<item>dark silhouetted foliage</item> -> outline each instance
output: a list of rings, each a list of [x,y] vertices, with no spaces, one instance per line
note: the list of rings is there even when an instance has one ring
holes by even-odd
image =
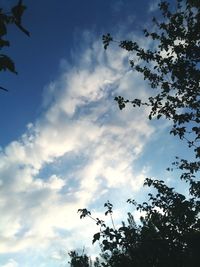
[[[190,194],[195,197],[200,197],[200,185],[199,181],[196,177],[200,169],[200,148],[199,144],[200,140],[200,47],[200,1],[190,0],[174,0],[171,5],[166,1],[161,1],[159,6],[162,16],[162,20],[153,19],[154,31],[150,33],[146,28],[144,31],[144,36],[151,39],[153,49],[149,49],[141,48],[136,42],[128,40],[119,42],[120,47],[135,54],[137,60],[130,60],[131,67],[136,71],[141,73],[152,89],[158,93],[154,96],[150,96],[145,103],[140,99],[126,100],[121,96],[115,97],[120,109],[124,109],[127,103],[131,104],[135,107],[147,106],[150,107],[149,119],[156,118],[158,119],[163,118],[169,119],[172,123],[170,134],[177,136],[182,140],[186,141],[189,148],[193,149],[194,155],[193,160],[189,160],[176,157],[176,159],[173,163],[173,167],[180,169],[182,173],[180,178],[184,180],[190,184]],[[103,36],[103,42],[106,50],[108,46],[113,40],[113,37],[109,34]],[[168,170],[173,170],[173,168],[168,168]]]
[[[149,201],[138,205],[134,200],[129,199],[128,202],[134,205],[136,209],[146,213],[140,220],[140,224],[136,224],[132,215],[128,212],[128,224],[123,223],[120,227],[116,228],[113,223],[112,227],[106,225],[105,222],[98,219],[92,218],[99,225],[100,221],[100,231],[93,236],[93,243],[99,241],[102,252],[101,259],[98,263],[102,266],[113,267],[131,266],[142,267],[166,267],[164,266],[180,267],[199,266],[200,257],[199,253],[200,235],[200,221],[199,217],[200,205],[200,201],[191,198],[187,198],[173,189],[165,185],[163,181],[154,180],[146,178],[145,186],[153,186],[158,192],[154,195],[149,193]],[[111,214],[112,209],[105,212],[106,215]],[[89,215],[85,214],[82,218]]]
[[[22,24],[22,17],[26,7],[22,2],[22,0],[19,0],[17,5],[14,6],[9,12],[5,12],[1,7],[0,10],[0,50],[2,51],[3,48],[10,46],[10,42],[4,37],[7,35],[8,26],[14,24],[21,31],[28,36],[29,36],[29,32],[26,30]],[[17,74],[17,73],[14,62],[13,61],[10,57],[6,55],[1,53],[0,56],[0,71],[7,71],[7,70],[13,73]],[[0,89],[7,91],[7,89],[5,88],[0,86]]]
[[[200,78],[200,10],[200,1],[182,0],[176,0],[172,8],[167,1],[162,1],[159,5],[164,20],[160,21],[153,17],[154,32],[149,32],[146,28],[144,31],[144,36],[153,41],[153,49],[147,49],[140,47],[137,42],[127,40],[119,42],[119,46],[124,49],[135,53],[137,59],[130,60],[131,67],[136,71],[142,74],[145,80],[147,80],[151,88],[158,92],[155,96],[150,96],[148,101],[144,102],[140,99],[126,100],[121,96],[115,98],[119,105],[120,109],[124,109],[127,103],[131,103],[134,107],[144,105],[149,106],[151,109],[149,116],[149,120],[154,117],[159,118],[163,117],[172,121],[173,125],[171,133],[178,136],[183,139],[189,136],[191,140],[188,140],[188,145],[194,147],[200,141],[200,130],[199,126],[200,118],[200,88],[199,84]],[[110,34],[102,36],[105,50],[113,39]],[[195,148],[196,157],[200,158],[200,150]]]
[[[73,251],[69,252],[70,259],[70,263],[69,261],[71,267],[90,267],[91,265],[89,257],[85,254],[79,255],[76,251]]]

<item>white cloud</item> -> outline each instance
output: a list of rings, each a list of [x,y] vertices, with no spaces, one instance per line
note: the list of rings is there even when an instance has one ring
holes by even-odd
[[[12,259],[11,259],[8,261],[9,262],[4,265],[1,266],[3,267],[18,267],[19,266],[17,262]]]
[[[101,195],[110,197],[110,190],[117,190],[119,202],[122,189],[128,194],[141,188],[145,173],[134,173],[134,162],[139,157],[154,131],[146,119],[146,111],[127,109],[121,113],[113,100],[114,96],[125,92],[125,96],[136,95],[144,96],[145,85],[136,74],[129,72],[127,52],[112,48],[106,54],[99,43],[95,42],[85,52],[75,66],[65,72],[58,81],[52,82],[46,92],[48,100],[48,107],[43,116],[34,123],[30,123],[27,127],[27,131],[20,140],[11,142],[0,154],[0,213],[5,215],[0,220],[0,253],[17,252],[31,247],[44,248],[50,246],[54,243],[75,247],[80,240],[88,245],[88,236],[92,235],[96,226],[80,222],[77,212],[78,208],[94,205]],[[75,160],[69,164],[66,160],[66,172],[55,173],[41,174],[44,169],[56,165],[57,159],[63,159],[67,155],[77,155],[83,158],[82,164],[77,164]],[[48,97],[52,93],[55,97]],[[130,93],[129,88],[133,88]],[[61,231],[66,231],[64,235]]]

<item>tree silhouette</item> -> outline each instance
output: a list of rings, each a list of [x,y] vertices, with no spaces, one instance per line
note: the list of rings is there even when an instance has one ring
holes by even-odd
[[[76,251],[71,251],[68,253],[70,257],[70,262],[69,262],[71,267],[90,267],[91,265],[89,257],[85,254],[83,252],[80,256]]]
[[[21,31],[28,36],[29,36],[29,32],[23,27],[22,22],[22,17],[26,7],[22,2],[22,0],[19,0],[17,5],[11,8],[12,9],[8,12],[4,12],[2,8],[0,8],[0,50],[1,50],[6,47],[10,47],[10,42],[3,38],[6,36],[8,28],[9,25],[13,25],[13,24]],[[13,73],[17,74],[17,73],[14,62],[13,61],[10,57],[6,55],[1,53],[0,56],[0,71],[7,71],[7,70]],[[7,89],[1,86],[0,85],[0,89],[7,91]]]
[[[187,183],[188,192],[184,195],[166,185],[164,181],[160,180],[147,178],[143,185],[153,188],[156,193],[148,193],[148,202],[138,203],[131,199],[127,201],[144,214],[140,219],[140,223],[136,224],[132,215],[128,213],[128,224],[123,223],[118,229],[114,225],[110,226],[100,219],[95,219],[87,209],[79,209],[82,218],[88,216],[93,218],[100,227],[100,231],[93,236],[93,243],[99,241],[102,252],[100,266],[113,267],[120,267],[124,266],[131,267],[196,267],[200,265],[200,255],[199,251],[200,241],[200,183],[199,179],[200,157],[200,80],[200,0],[175,0],[173,6],[166,1],[161,1],[159,6],[162,16],[162,20],[153,19],[155,31],[144,30],[144,36],[151,39],[154,45],[152,50],[140,47],[138,43],[128,40],[118,42],[120,47],[135,54],[137,59],[130,60],[131,67],[142,75],[149,85],[158,94],[149,97],[147,101],[139,99],[127,100],[120,96],[115,97],[121,110],[128,104],[138,107],[145,106],[150,107],[149,119],[158,118],[166,118],[172,122],[170,133],[184,141],[193,153],[193,161],[177,157],[169,170],[176,168],[181,171],[180,179]],[[116,42],[110,33],[103,36],[104,47],[106,50],[112,41]],[[112,216],[113,208],[111,203],[108,202],[104,205],[107,209],[105,214]]]
[[[144,37],[152,39],[154,49],[145,49],[141,47],[134,41],[127,40],[118,42],[120,47],[132,53],[135,52],[136,59],[130,61],[131,67],[136,71],[142,74],[145,80],[147,80],[151,88],[158,92],[155,96],[150,96],[146,102],[139,99],[125,100],[121,95],[115,98],[119,105],[120,109],[124,109],[127,103],[131,103],[134,107],[143,105],[151,107],[149,117],[150,121],[154,116],[158,119],[163,117],[172,121],[173,125],[171,133],[178,136],[182,139],[187,140],[189,146],[194,148],[197,158],[200,158],[200,150],[197,146],[200,138],[200,130],[199,126],[200,118],[200,100],[199,102],[200,88],[199,84],[200,78],[200,21],[200,2],[193,0],[176,0],[176,8],[170,6],[166,1],[162,1],[159,5],[163,18],[162,22],[153,17],[153,21],[155,32],[149,32],[146,28],[144,31]],[[108,45],[113,41],[113,37],[109,34],[103,36],[104,49],[107,49]]]
[[[200,41],[200,1],[196,0],[176,0],[175,5],[171,7],[168,2],[164,1],[158,4],[164,20],[160,21],[153,17],[153,22],[155,26],[155,32],[150,32],[145,29],[144,34],[146,38],[150,38],[154,44],[152,50],[142,48],[135,42],[127,40],[119,42],[119,46],[128,51],[135,52],[138,61],[130,61],[131,67],[136,71],[142,74],[145,80],[147,80],[151,88],[158,91],[157,95],[149,97],[148,101],[144,102],[140,99],[126,100],[121,96],[115,97],[120,109],[123,109],[128,103],[139,107],[143,105],[151,108],[149,116],[150,121],[154,117],[158,119],[164,117],[172,122],[172,127],[170,133],[185,141],[190,149],[193,149],[196,160],[192,161],[177,158],[173,165],[183,171],[180,178],[190,183],[190,193],[195,196],[200,197],[200,182],[195,180],[195,175],[200,169],[200,148],[199,144],[200,138]],[[102,36],[105,50],[113,39],[110,34]]]

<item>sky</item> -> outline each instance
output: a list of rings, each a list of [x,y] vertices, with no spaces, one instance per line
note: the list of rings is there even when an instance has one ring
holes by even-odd
[[[114,221],[119,222],[126,219],[126,211],[132,211],[137,221],[140,215],[125,201],[129,198],[134,198],[139,202],[143,200],[149,189],[142,188],[145,177],[154,177],[163,179],[170,185],[177,187],[177,180],[166,171],[175,156],[184,153],[178,141],[169,135],[169,123],[165,121],[148,121],[148,110],[128,107],[121,112],[114,100],[115,96],[122,95],[126,98],[147,98],[152,92],[139,74],[130,69],[129,60],[135,57],[113,44],[105,51],[102,44],[102,34],[110,32],[116,40],[129,39],[135,40],[145,48],[152,47],[151,42],[143,37],[142,30],[150,25],[151,18],[157,11],[157,1],[102,0],[48,0],[38,1],[24,0],[27,8],[23,18],[23,25],[32,33],[29,38],[15,28],[10,27],[8,35],[11,45],[6,51],[15,62],[18,75],[7,73],[1,73],[1,85],[9,89],[8,93],[1,92],[0,99],[1,112],[0,151],[0,267],[46,267],[67,266],[69,251],[73,249],[84,250],[94,256],[98,251],[98,245],[92,245],[92,235],[98,231],[98,227],[90,219],[80,220],[77,210],[82,207],[91,210],[95,217],[104,218],[109,223],[109,218],[105,218],[103,205],[108,199],[114,206]],[[1,0],[0,5],[6,10],[16,2],[12,0]]]

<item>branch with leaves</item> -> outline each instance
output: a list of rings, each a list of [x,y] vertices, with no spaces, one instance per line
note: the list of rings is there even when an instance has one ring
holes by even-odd
[[[134,54],[137,60],[130,60],[130,65],[133,70],[142,74],[144,79],[148,82],[150,88],[158,93],[154,96],[150,96],[146,102],[139,99],[126,99],[122,96],[116,96],[115,98],[121,110],[125,108],[128,103],[135,107],[143,107],[147,106],[150,108],[149,119],[169,119],[172,123],[170,134],[177,136],[182,140],[186,141],[187,146],[193,150],[196,161],[190,162],[184,159],[176,162],[176,167],[183,171],[180,179],[185,179],[191,185],[191,190],[196,196],[200,197],[200,184],[198,176],[200,169],[200,129],[199,125],[200,121],[200,26],[200,1],[190,0],[174,0],[175,4],[171,4],[166,1],[160,1],[159,8],[163,19],[157,20],[155,17],[152,19],[154,32],[144,29],[144,36],[152,41],[153,49],[147,49],[140,47],[138,43],[130,40],[116,41],[109,33],[103,36],[103,43],[105,50],[113,42],[117,42],[120,48],[124,49]],[[173,168],[168,168],[168,170],[173,170]],[[184,166],[182,160],[185,162]]]
[[[172,121],[173,125],[171,133],[178,136],[182,139],[183,137],[188,135],[188,132],[192,132],[190,140],[187,144],[200,142],[199,132],[200,114],[200,21],[200,2],[188,0],[176,0],[176,10],[167,1],[161,1],[159,7],[162,14],[163,20],[159,22],[155,17],[153,20],[155,31],[151,32],[146,29],[144,31],[144,36],[153,42],[153,49],[147,49],[140,47],[137,42],[129,40],[117,41],[120,47],[134,54],[138,60],[130,60],[130,64],[132,69],[142,74],[145,80],[147,80],[151,88],[158,91],[158,95],[149,97],[148,102],[143,102],[138,99],[128,100],[120,96],[115,97],[120,109],[124,109],[127,104],[132,104],[134,107],[144,105],[149,106],[151,109],[149,116],[150,121],[154,116],[158,119],[163,117]],[[115,41],[113,37],[109,33],[103,36],[103,40],[104,48],[107,49],[111,42]],[[196,156],[200,157],[199,150],[196,150]]]
[[[13,7],[9,12],[5,12],[1,7],[0,10],[0,50],[2,51],[3,48],[10,46],[10,42],[4,37],[7,35],[8,26],[10,25],[14,25],[21,31],[28,36],[30,36],[29,32],[25,28],[22,23],[22,17],[26,8],[26,7],[22,2],[22,0],[19,0],[18,4]],[[1,53],[0,56],[0,71],[9,71],[15,74],[17,74],[14,61],[8,56],[6,55]],[[8,91],[7,89],[1,86],[0,85],[0,89],[5,90],[3,91]]]

